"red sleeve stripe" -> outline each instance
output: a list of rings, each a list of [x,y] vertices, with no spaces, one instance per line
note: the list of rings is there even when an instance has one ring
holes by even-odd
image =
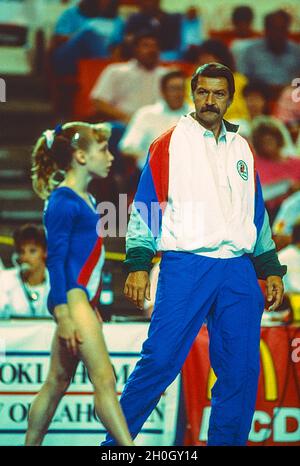
[[[149,163],[156,193],[159,204],[160,203],[166,202],[168,198],[169,176],[169,150],[170,140],[174,131],[175,127],[173,127],[158,138],[153,142],[150,148],[150,156]]]
[[[78,283],[85,287],[86,287],[88,283],[94,269],[101,255],[102,249],[103,240],[102,238],[98,238],[92,251],[87,260],[83,266],[80,272],[78,279]]]

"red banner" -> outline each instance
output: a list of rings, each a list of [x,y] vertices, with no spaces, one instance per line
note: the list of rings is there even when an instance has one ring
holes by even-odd
[[[248,445],[263,446],[275,445],[280,446],[300,446],[300,327],[295,325],[262,328],[260,349],[261,361],[261,369],[256,407],[249,439]],[[183,382],[187,422],[185,437],[185,445],[206,445],[210,409],[211,389],[216,379],[209,362],[208,349],[208,335],[206,327],[203,327],[196,340],[185,363],[183,370]]]

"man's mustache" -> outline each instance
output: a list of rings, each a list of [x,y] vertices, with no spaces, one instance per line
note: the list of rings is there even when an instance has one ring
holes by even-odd
[[[220,110],[216,107],[212,105],[210,106],[208,105],[206,106],[201,109],[201,113],[208,111],[213,112],[219,114],[220,112]]]

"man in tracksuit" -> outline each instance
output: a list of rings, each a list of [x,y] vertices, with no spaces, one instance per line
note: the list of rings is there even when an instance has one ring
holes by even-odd
[[[267,299],[272,311],[281,304],[283,292],[282,277],[287,269],[279,263],[271,233],[268,216],[264,206],[259,178],[255,170],[253,155],[247,142],[237,133],[238,127],[225,121],[223,117],[233,98],[235,87],[231,70],[215,62],[198,68],[191,81],[195,112],[181,118],[178,124],[153,142],[139,184],[132,209],[126,241],[128,276],[125,286],[125,295],[141,308],[150,291],[149,274],[152,259],[158,249],[162,251],[162,257],[155,304],[147,340],[143,344],[141,356],[123,391],[121,403],[133,438],[137,435],[167,386],[173,381],[179,372],[194,340],[206,318],[210,339],[210,361],[217,378],[212,391],[212,404],[207,445],[246,445],[255,406],[259,369],[260,323],[265,301],[256,278],[266,279]],[[114,445],[109,435],[103,445]]]

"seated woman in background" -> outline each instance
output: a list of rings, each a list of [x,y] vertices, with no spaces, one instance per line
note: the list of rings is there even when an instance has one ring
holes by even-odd
[[[266,121],[265,119],[257,119],[253,127],[252,136],[252,141],[255,151],[255,164],[262,184],[264,199],[266,203],[271,219],[273,219],[282,201],[291,193],[299,190],[300,186],[300,159],[293,157],[287,157],[283,155],[284,137],[278,126],[270,119]]]
[[[14,316],[23,317],[48,316],[47,305],[47,298],[49,291],[49,279],[47,270],[45,265],[46,257],[46,240],[44,231],[42,227],[27,224],[17,229],[14,233],[15,248],[17,256],[16,267],[9,269],[0,271],[0,317],[7,317]]]
[[[245,119],[235,120],[235,124],[239,124],[239,133],[250,141],[253,125],[256,125],[262,121],[268,124],[275,125],[283,135],[284,141],[284,145],[282,149],[282,154],[288,157],[292,157],[297,156],[297,148],[285,123],[274,116],[267,115],[269,114],[270,100],[270,89],[265,83],[258,81],[251,81],[243,88],[243,94],[247,107],[249,118]]]
[[[297,156],[300,156],[300,89],[300,78],[295,78],[290,85],[284,88],[274,108],[273,112],[275,117],[282,121],[287,127],[289,131],[297,152],[296,151]]]
[[[252,123],[255,118],[263,116],[268,114],[268,95],[269,91],[268,86],[263,83],[259,81],[251,81],[246,84],[243,89],[242,94],[245,101],[248,113],[245,118],[235,120],[235,123],[239,125],[239,133],[246,138],[250,138],[252,129]]]

